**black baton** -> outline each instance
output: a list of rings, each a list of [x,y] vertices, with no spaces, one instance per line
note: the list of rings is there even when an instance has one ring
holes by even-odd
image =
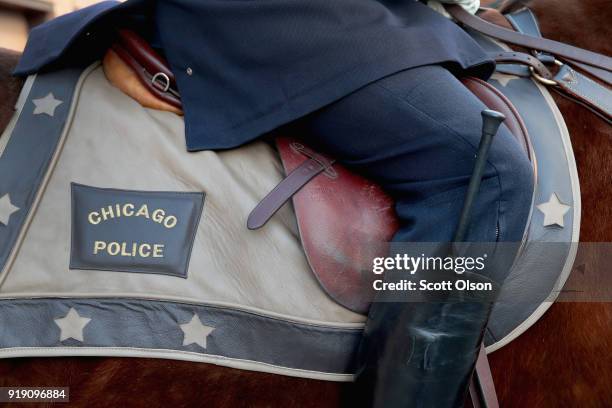
[[[489,151],[493,139],[505,117],[502,113],[493,110],[485,109],[481,113],[483,119],[482,134],[478,149],[474,167],[469,184],[457,229],[454,238],[454,242],[463,242],[465,238],[470,221],[470,215],[473,203],[478,193],[486,165]],[[469,391],[473,406],[477,408],[498,408],[499,406],[493,382],[484,347],[484,343],[482,343],[479,350],[478,362],[474,373],[470,381]]]
[[[474,168],[469,183],[468,188],[453,242],[463,242],[470,222],[470,215],[474,201],[478,193],[484,172],[490,147],[494,136],[497,132],[500,125],[505,120],[505,116],[501,113],[493,110],[485,109],[481,113],[483,119],[482,134],[477,153]]]

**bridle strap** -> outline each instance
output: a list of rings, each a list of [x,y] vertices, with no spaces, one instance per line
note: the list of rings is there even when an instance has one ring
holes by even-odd
[[[612,124],[612,104],[611,100],[612,92],[609,87],[612,83],[612,58],[565,44],[539,37],[540,33],[535,18],[529,11],[531,18],[526,24],[521,24],[511,18],[508,19],[519,32],[513,31],[490,23],[465,11],[459,6],[448,6],[448,10],[453,17],[466,26],[494,38],[530,49],[533,55],[515,51],[506,51],[491,53],[490,57],[500,64],[520,64],[528,67],[532,76],[545,86],[549,86],[561,95],[570,99],[589,109],[607,122]],[[552,62],[558,67],[554,76],[545,64]],[[600,83],[593,80],[579,71],[589,74]],[[597,61],[598,66],[590,65]]]
[[[513,31],[488,22],[467,12],[460,5],[446,5],[446,9],[449,14],[458,21],[468,27],[486,35],[503,41],[512,44],[535,50],[547,52],[567,59],[612,72],[612,58],[604,55],[552,40],[543,38],[539,38]]]

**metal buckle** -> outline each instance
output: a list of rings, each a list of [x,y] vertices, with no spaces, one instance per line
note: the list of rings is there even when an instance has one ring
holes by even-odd
[[[167,92],[169,90],[170,86],[170,78],[165,73],[161,72],[157,72],[157,73],[153,75],[151,81],[154,86],[158,85],[162,87],[160,88],[163,92]],[[158,80],[160,79],[160,78],[164,80],[165,84]]]
[[[558,86],[558,82],[554,80],[546,78],[538,74],[535,70],[533,66],[529,66],[529,70],[530,70],[532,76],[539,82],[545,85],[556,86]],[[564,63],[555,58],[554,62],[558,67],[562,67]]]

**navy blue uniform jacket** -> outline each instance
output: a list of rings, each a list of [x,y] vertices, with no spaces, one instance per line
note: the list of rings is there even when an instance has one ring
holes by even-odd
[[[187,145],[189,150],[233,148],[322,107],[371,82],[404,69],[427,64],[444,64],[452,70],[485,77],[492,72],[493,64],[477,44],[452,22],[422,4],[412,0],[129,0],[124,3],[104,2],[52,20],[33,29],[15,74],[23,75],[59,65],[87,62],[101,57],[111,41],[115,26],[127,26],[137,29],[163,50],[175,74],[184,105]]]

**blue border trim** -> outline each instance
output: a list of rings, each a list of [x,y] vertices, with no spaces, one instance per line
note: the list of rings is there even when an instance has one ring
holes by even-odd
[[[20,209],[11,215],[7,225],[0,223],[0,272],[4,269],[7,261],[27,220],[35,199],[50,165],[69,117],[74,93],[83,69],[75,68],[37,75],[4,151],[0,158],[0,197],[9,194],[11,203]],[[34,114],[36,106],[32,100],[43,98],[51,93],[61,103],[54,110],[53,115],[44,113]]]
[[[353,328],[336,328],[288,321],[225,307],[132,299],[44,299],[12,299],[0,300],[0,349],[23,347],[123,347],[194,352],[205,355],[252,361],[280,367],[332,374],[353,374],[356,368],[355,357],[363,329]],[[83,342],[70,338],[60,342],[61,330],[54,320],[64,318],[72,308],[80,317],[91,319],[82,330]],[[191,321],[195,313],[202,323],[215,329],[207,336],[205,348],[195,343],[183,345],[184,333],[180,326]]]

